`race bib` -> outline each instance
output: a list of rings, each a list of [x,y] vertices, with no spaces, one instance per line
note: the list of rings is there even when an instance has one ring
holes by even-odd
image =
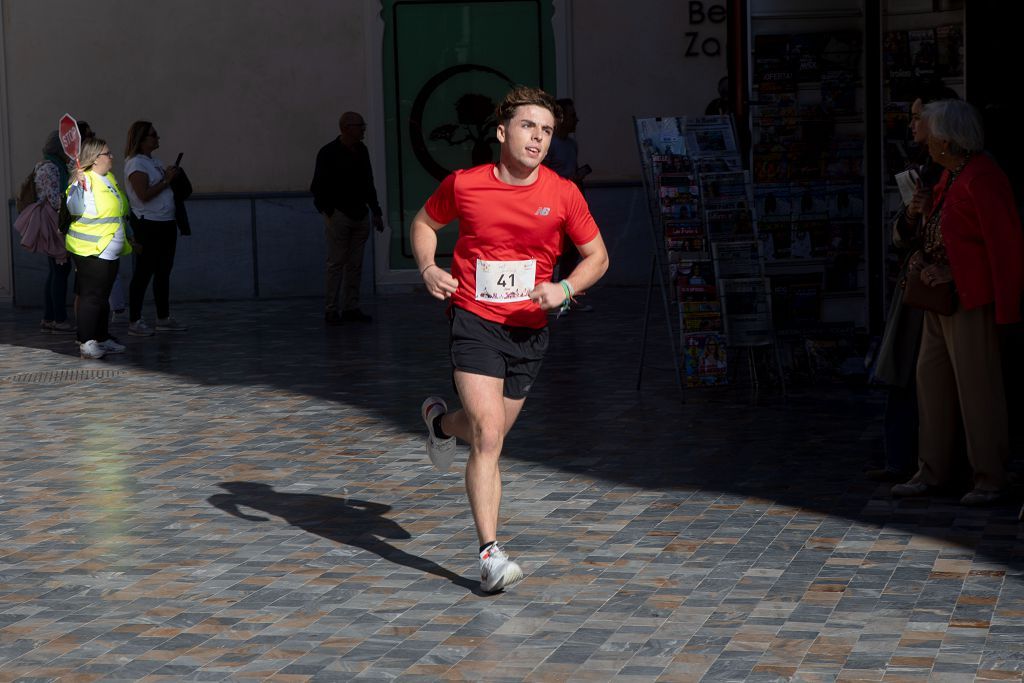
[[[516,261],[488,261],[477,258],[476,277],[476,300],[493,303],[509,303],[529,300],[529,293],[534,289],[536,270],[536,259]]]

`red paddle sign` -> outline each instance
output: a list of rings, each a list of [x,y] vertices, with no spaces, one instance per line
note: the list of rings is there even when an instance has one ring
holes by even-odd
[[[59,121],[59,135],[62,146],[66,154],[71,158],[75,160],[77,164],[81,148],[81,138],[77,123],[71,115],[66,113]]]

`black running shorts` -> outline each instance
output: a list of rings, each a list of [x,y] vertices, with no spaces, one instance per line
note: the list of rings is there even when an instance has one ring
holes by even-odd
[[[450,353],[453,370],[504,379],[504,396],[511,399],[525,399],[538,375],[548,345],[549,331],[547,327],[539,329],[509,326],[487,320],[467,311],[453,306],[450,310]]]

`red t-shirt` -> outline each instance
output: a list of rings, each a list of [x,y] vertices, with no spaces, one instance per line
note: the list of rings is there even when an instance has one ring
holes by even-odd
[[[549,280],[562,249],[563,235],[567,235],[575,245],[585,245],[599,235],[599,230],[581,193],[574,183],[540,165],[537,181],[527,186],[509,185],[495,177],[494,164],[487,164],[464,170],[458,170],[447,176],[425,205],[426,212],[435,221],[445,224],[459,218],[459,233],[454,252],[451,275],[460,283],[452,299],[452,304],[494,322],[517,327],[542,328],[547,325],[547,314],[531,300],[502,302],[488,299],[486,291],[479,298],[477,288],[477,268],[493,268],[493,263],[536,260],[534,284]],[[478,265],[478,260],[492,263]]]

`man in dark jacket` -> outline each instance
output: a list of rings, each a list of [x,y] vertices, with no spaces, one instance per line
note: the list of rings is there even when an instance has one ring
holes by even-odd
[[[354,112],[344,112],[339,121],[340,135],[318,151],[311,189],[315,207],[324,217],[327,252],[325,322],[329,325],[338,325],[345,321],[371,322],[371,317],[358,308],[364,249],[371,219],[377,231],[383,231],[382,211],[377,198],[368,151],[362,141],[365,135],[366,125],[362,116]]]

